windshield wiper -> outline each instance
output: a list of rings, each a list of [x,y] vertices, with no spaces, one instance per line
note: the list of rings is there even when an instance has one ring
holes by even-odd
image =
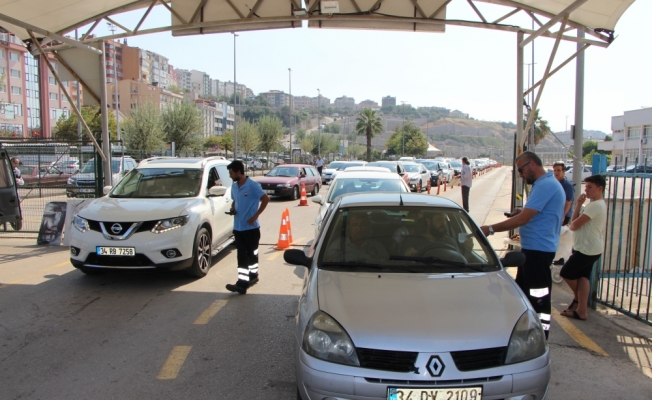
[[[390,260],[396,260],[409,261],[422,262],[428,264],[442,266],[442,265],[459,267],[466,268],[481,272],[485,272],[483,268],[479,268],[475,267],[463,262],[444,260],[440,258],[436,257],[419,257],[397,256],[390,256]]]
[[[378,264],[374,264],[357,261],[342,261],[338,262],[334,261],[332,262],[323,262],[321,266],[326,267],[333,266],[352,267],[368,268],[375,269],[383,269],[383,267]]]

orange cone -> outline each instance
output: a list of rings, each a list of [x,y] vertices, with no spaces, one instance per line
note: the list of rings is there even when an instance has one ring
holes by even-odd
[[[430,194],[431,192],[431,183],[430,179],[428,179],[427,186],[427,194]]]
[[[435,194],[439,195],[440,194],[441,180],[440,178],[438,181],[437,189],[437,193]]]
[[[302,183],[301,190],[301,197],[300,201],[299,206],[308,206],[307,197],[305,188],[305,184]]]
[[[288,235],[288,239],[290,244],[292,244],[293,243],[292,230],[291,226],[289,209],[286,208],[284,212],[285,217],[287,225]]]
[[[447,180],[445,177],[444,182],[444,192],[446,192],[447,188]]]
[[[282,220],[280,228],[279,237],[276,247],[273,248],[276,250],[284,250],[289,248],[290,246],[289,238],[288,233],[288,226],[287,226],[285,217],[282,217]]]

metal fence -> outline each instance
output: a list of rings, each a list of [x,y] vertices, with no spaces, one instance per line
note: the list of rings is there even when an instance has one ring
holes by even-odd
[[[652,282],[651,277],[652,221],[651,217],[652,181],[652,173],[608,172],[605,199],[607,203],[607,224],[605,232],[605,248],[593,284],[593,300],[648,324],[652,324],[651,315],[651,302]]]

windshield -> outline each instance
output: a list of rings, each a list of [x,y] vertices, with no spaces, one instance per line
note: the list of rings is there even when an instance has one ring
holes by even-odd
[[[362,163],[349,163],[341,165],[338,169],[338,171],[341,171],[351,167],[363,166],[366,164]]]
[[[404,164],[404,166],[407,172],[420,172],[420,167],[419,165],[409,164]]]
[[[344,165],[344,162],[332,162],[326,167],[329,169],[337,169],[341,166]]]
[[[142,169],[134,169],[122,180],[118,184],[111,193],[109,197],[126,198],[168,198],[197,197],[201,186],[203,171],[199,169],[165,168],[144,168]]]
[[[322,268],[355,270],[382,269],[391,272],[460,273],[497,271],[500,267],[495,254],[477,227],[462,210],[427,206],[365,206],[337,210],[332,217],[319,254],[319,262]]]
[[[451,166],[456,168],[460,168],[462,167],[462,163],[459,161],[451,161],[450,164]]]
[[[297,177],[299,172],[297,167],[286,167],[278,166],[280,167],[275,167],[269,171],[269,173],[265,176],[272,177]]]
[[[367,178],[352,178],[336,179],[329,189],[328,202],[332,203],[336,197],[344,194],[358,192],[385,192],[389,191],[394,192],[408,192],[408,191],[399,179],[390,179],[386,177],[373,177],[371,176]]]
[[[84,166],[80,172],[81,173],[95,173],[95,170],[94,159],[90,159]],[[116,173],[120,171],[120,160],[112,160],[111,163],[112,173]]]

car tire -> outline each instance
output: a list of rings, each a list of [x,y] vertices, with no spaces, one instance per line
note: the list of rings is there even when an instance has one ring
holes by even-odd
[[[210,233],[204,228],[202,228],[197,232],[193,247],[193,264],[187,271],[188,274],[195,277],[200,278],[204,277],[208,272],[211,266],[212,260],[212,249]]]
[[[78,269],[82,272],[87,275],[97,275],[103,273],[103,271],[102,270],[98,268],[86,267],[79,267]]]
[[[319,192],[320,187],[318,186],[320,185],[316,184],[315,185],[312,192],[311,191],[311,196],[316,196]]]
[[[296,200],[298,199],[300,195],[299,188],[298,186],[294,186],[293,190],[292,191],[291,198],[292,200]]]

